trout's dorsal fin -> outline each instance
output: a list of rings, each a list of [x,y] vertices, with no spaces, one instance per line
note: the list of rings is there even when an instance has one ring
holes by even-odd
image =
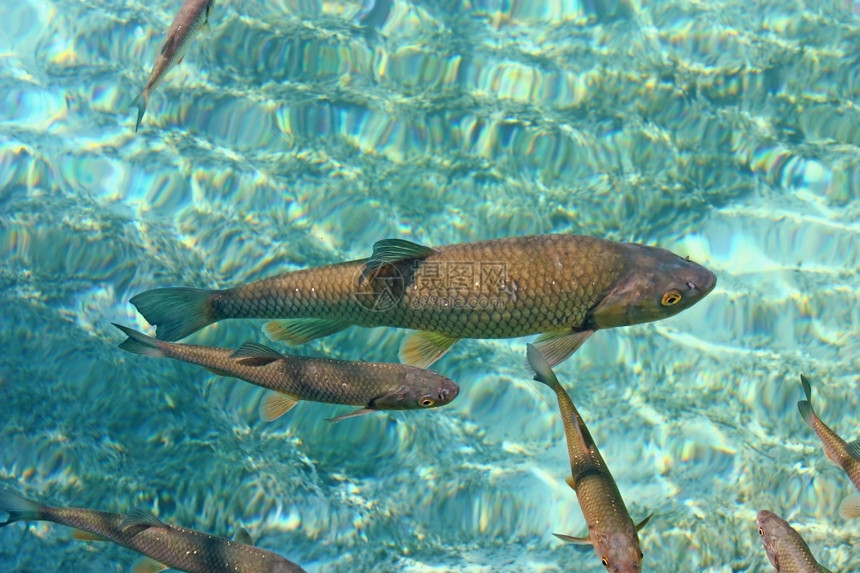
[[[326,421],[333,423],[341,421],[350,418],[365,415],[377,411],[376,409],[370,408],[362,408],[340,416],[326,419]]]
[[[860,440],[856,440],[846,444],[846,450],[849,455],[855,460],[860,461]]]
[[[238,527],[233,537],[233,541],[244,544],[253,546],[254,544],[253,540],[248,530],[243,527]]]
[[[134,509],[124,516],[120,523],[120,527],[125,534],[132,534],[131,530],[136,529],[142,530],[152,527],[159,527],[163,528],[168,527],[150,512],[142,509]]]
[[[273,391],[266,394],[261,401],[259,408],[259,414],[261,419],[266,422],[270,422],[275,420],[289,411],[297,404],[298,400],[293,397],[283,393]]]
[[[385,264],[392,264],[413,259],[423,259],[436,252],[434,249],[403,239],[386,239],[375,242],[373,246],[373,252],[371,256],[367,261],[365,274],[376,268]]]
[[[427,368],[442,357],[459,338],[452,337],[448,335],[429,331],[417,331],[407,336],[402,343],[399,353],[400,362],[421,368]]]
[[[299,345],[310,341],[336,333],[350,326],[350,323],[329,319],[283,319],[269,322],[264,325],[264,332],[270,340],[279,341],[284,341],[293,346]]]
[[[545,358],[548,364],[552,367],[564,361],[577,351],[582,344],[593,334],[594,330],[589,330],[573,332],[568,328],[564,328],[559,330],[544,333],[537,337],[533,343]]]
[[[577,544],[592,545],[592,541],[590,539],[590,535],[586,535],[585,537],[575,537],[567,535],[555,533],[554,534],[556,537],[564,541]]]
[[[262,344],[251,342],[245,342],[229,357],[236,362],[245,366],[263,366],[282,359],[283,357],[280,353]]]
[[[169,567],[149,557],[144,556],[135,561],[132,567],[132,573],[159,573],[162,571],[169,569]]]

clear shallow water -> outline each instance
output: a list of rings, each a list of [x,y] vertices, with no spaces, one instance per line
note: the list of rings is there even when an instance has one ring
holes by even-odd
[[[859,437],[860,303],[860,145],[857,6],[849,2],[395,2],[386,17],[359,2],[216,2],[209,37],[200,39],[154,95],[138,135],[126,105],[143,85],[178,3],[8,2],[1,6],[0,57],[0,334],[0,388],[5,422],[0,429],[0,484],[48,502],[122,512],[142,506],[173,522],[224,536],[245,525],[259,543],[315,571],[601,571],[597,557],[552,538],[552,531],[581,535],[586,529],[573,493],[563,482],[569,469],[560,420],[524,372],[524,341],[462,341],[434,368],[459,382],[462,393],[450,407],[428,412],[377,414],[331,426],[322,420],[347,409],[306,403],[271,425],[258,420],[259,388],[184,365],[130,356],[115,347],[123,338],[110,322],[147,327],[126,301],[143,289],[182,284],[222,288],[289,270],[367,256],[375,240],[396,236],[434,245],[532,233],[571,232],[660,245],[705,264],[719,275],[718,288],[694,308],[661,323],[600,332],[558,370],[607,460],[635,520],[656,513],[640,537],[649,571],[770,571],[755,528],[755,511],[767,507],[793,522],[821,562],[835,571],[860,571],[859,525],[839,519],[835,508],[852,485],[827,459],[796,411],[800,371],[812,378],[816,410],[845,439]],[[74,542],[65,528],[38,524],[0,529],[0,570],[127,571],[137,555],[112,545]],[[395,361],[402,331],[353,329],[292,351],[352,359]],[[200,332],[188,341],[229,346],[264,338],[257,323],[225,323]]]

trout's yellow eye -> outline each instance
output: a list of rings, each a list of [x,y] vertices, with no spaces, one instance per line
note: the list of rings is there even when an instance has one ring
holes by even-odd
[[[758,531],[761,537],[762,535],[763,537],[763,529],[761,528],[759,528]]]
[[[426,397],[419,400],[419,405],[423,407],[429,407],[434,406],[435,402],[432,398]]]
[[[662,306],[672,306],[680,302],[682,298],[682,294],[677,289],[673,289],[663,294],[661,301]]]
[[[604,567],[608,567],[608,560],[606,557],[602,557],[601,561]]]

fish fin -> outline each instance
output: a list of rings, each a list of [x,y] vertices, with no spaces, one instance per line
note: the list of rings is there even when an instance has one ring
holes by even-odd
[[[860,461],[860,440],[856,440],[846,444],[846,450],[849,455],[855,460]]]
[[[536,338],[533,344],[538,348],[550,366],[553,367],[567,359],[578,350],[581,345],[589,338],[594,331],[590,330],[571,332],[569,328],[562,329],[564,330],[545,333]]]
[[[264,326],[264,332],[269,339],[275,341],[283,341],[293,346],[299,345],[319,338],[331,335],[351,326],[350,323],[329,319],[285,319],[267,322]]]
[[[177,65],[181,64],[184,59],[184,54],[181,56],[180,57],[178,61],[177,60]]]
[[[72,535],[73,539],[80,541],[110,541],[109,539],[100,535],[86,531],[78,529],[72,529]]]
[[[17,521],[24,520],[37,520],[42,519],[42,515],[45,509],[45,506],[37,502],[28,499],[18,494],[6,489],[0,489],[0,512],[6,512],[9,516],[5,522],[0,523],[0,527],[5,526]]]
[[[553,533],[556,537],[564,541],[577,544],[588,545],[592,545],[592,541],[590,540],[590,536],[580,537],[576,537],[555,533]]]
[[[153,527],[165,528],[167,526],[150,512],[142,509],[134,509],[124,516],[120,522],[120,528],[124,533],[129,534],[132,529],[144,530]]]
[[[559,382],[550,365],[537,345],[529,343],[527,346],[527,355],[528,363],[531,369],[535,373],[534,380],[544,384],[555,390],[560,386]]]
[[[842,500],[839,507],[839,515],[845,519],[849,519],[860,518],[860,493],[852,493]]]
[[[160,53],[162,56],[166,56],[168,52],[173,50],[175,42],[176,36],[175,34],[169,34],[165,39],[161,47]]]
[[[431,331],[417,331],[409,335],[403,340],[399,353],[399,359],[403,363],[421,368],[427,368],[442,357],[459,338]]]
[[[145,89],[140,94],[133,99],[128,108],[137,108],[138,111],[135,128],[135,133],[137,133],[146,110],[148,103],[149,96]]]
[[[650,514],[636,525],[635,528],[637,532],[641,530],[649,521],[652,517],[653,517],[654,513]]]
[[[797,403],[798,409],[803,419],[809,426],[813,426],[814,417],[815,415],[811,407],[810,402],[806,400],[802,400]]]
[[[800,374],[801,383],[806,397],[807,401],[811,402],[811,386],[807,378],[802,374]]]
[[[233,537],[233,541],[244,544],[253,546],[254,542],[250,534],[246,528],[242,527],[238,527]]]
[[[207,18],[201,26],[200,30],[200,34],[201,34],[203,38],[208,38],[211,34],[211,26],[207,16]]]
[[[132,297],[130,301],[149,323],[156,326],[156,338],[160,340],[174,341],[185,337],[211,324],[217,320],[211,307],[212,295],[218,291],[184,287],[173,287],[149,290]]]
[[[169,569],[169,567],[149,557],[144,556],[135,561],[131,570],[132,573],[157,573]]]
[[[565,481],[569,487],[575,491],[576,489],[575,483],[572,475],[570,475],[566,477]]]
[[[123,326],[116,323],[111,323],[116,327],[122,331],[128,338],[119,345],[119,348],[135,354],[153,357],[165,357],[165,354],[159,346],[160,342],[156,339],[128,327]]]
[[[261,419],[266,422],[274,421],[285,414],[295,406],[299,402],[296,398],[280,392],[270,392],[263,397],[260,403],[259,410],[259,414]]]
[[[819,572],[822,573],[833,573],[833,572],[822,565],[818,564]]]
[[[340,416],[326,419],[327,422],[333,423],[341,421],[349,418],[356,417],[368,414],[374,412],[379,411],[372,408],[362,408]]]
[[[262,344],[251,342],[245,342],[229,357],[240,364],[247,366],[263,366],[282,359],[283,357],[280,353]]]
[[[231,377],[236,377],[235,374],[222,369],[216,368],[214,367],[204,366],[205,369],[212,373],[220,376]]]
[[[397,263],[409,260],[418,259],[423,259],[436,252],[434,249],[407,240],[399,239],[384,239],[374,243],[371,257],[367,259],[363,272],[363,276],[367,277],[384,265]]]

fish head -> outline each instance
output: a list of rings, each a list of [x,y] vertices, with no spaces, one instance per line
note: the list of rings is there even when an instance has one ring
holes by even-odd
[[[611,573],[637,573],[641,571],[641,563],[643,554],[639,546],[638,536],[632,526],[629,531],[617,531],[607,534],[600,534],[590,533],[594,549],[607,571]]]
[[[694,305],[712,291],[716,283],[716,274],[703,266],[663,249],[635,244],[626,244],[629,263],[625,273],[589,312],[584,326],[591,329],[617,327],[654,321],[672,316]]]
[[[775,568],[779,569],[779,558],[777,549],[778,541],[784,534],[782,532],[788,524],[775,514],[766,510],[760,510],[757,515],[756,522],[763,546],[770,561]]]
[[[370,407],[382,410],[422,409],[446,405],[455,399],[459,392],[459,386],[453,381],[430,370],[404,365],[406,371],[401,385],[396,391],[376,397],[370,403]]]

